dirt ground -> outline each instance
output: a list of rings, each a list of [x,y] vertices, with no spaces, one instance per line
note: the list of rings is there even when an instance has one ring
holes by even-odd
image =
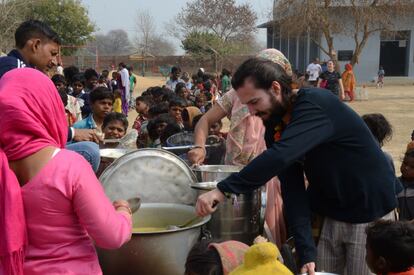
[[[414,128],[414,86],[386,86],[380,90],[373,87],[366,87],[369,97],[368,101],[357,101],[350,103],[346,103],[352,108],[361,115],[369,113],[381,113],[389,120],[393,127],[394,132],[392,140],[386,144],[383,149],[392,155],[396,166],[397,173],[399,174],[399,169],[402,157],[404,153],[407,144],[410,140],[411,134]],[[142,77],[138,76],[137,82],[137,86],[134,92],[134,96],[136,97],[149,87],[165,84],[166,80],[164,77]],[[137,114],[135,111],[131,111],[128,117],[131,126]]]

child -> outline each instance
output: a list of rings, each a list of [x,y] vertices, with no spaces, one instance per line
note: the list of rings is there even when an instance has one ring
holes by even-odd
[[[200,95],[196,96],[195,102],[195,106],[198,107],[203,114],[206,112],[205,105],[206,107],[206,96],[203,94],[198,94]]]
[[[61,75],[57,74],[52,77],[52,81],[55,85],[60,94],[61,91],[67,93],[67,95],[65,96],[67,104],[63,105],[65,106],[65,111],[69,112],[68,114],[67,112],[69,126],[71,126],[76,122],[82,120],[82,116],[81,109],[79,102],[76,98],[70,95],[69,96],[70,91],[66,86],[66,79]]]
[[[156,119],[150,120],[147,127],[148,131],[148,135],[151,141],[151,142],[144,147],[160,148],[161,146],[161,141],[160,137],[162,136],[164,131],[169,124],[176,124],[175,120],[168,114],[160,114]]]
[[[190,94],[190,92],[185,85],[185,83],[178,83],[176,86],[175,91],[175,95],[180,98],[184,100],[185,101],[187,106],[192,106],[193,104],[189,98]]]
[[[175,120],[179,125],[181,129],[184,129],[182,114],[184,108],[187,107],[185,102],[183,99],[176,97],[169,101],[169,113]]]
[[[99,75],[98,74],[94,69],[90,68],[86,70],[85,70],[84,74],[85,78],[85,91],[86,93],[90,93],[96,87],[97,87]]]
[[[227,92],[231,89],[231,72],[228,70],[224,68],[223,68],[221,76],[221,90],[223,94]]]
[[[376,274],[385,275],[399,275],[414,275],[414,224],[406,222],[380,220],[368,226],[366,230],[367,235],[366,244],[366,262],[372,272]]]
[[[381,148],[383,147],[384,143],[390,141],[392,137],[393,132],[391,124],[388,121],[382,114],[378,113],[373,113],[371,114],[366,114],[362,116],[362,118],[368,127]],[[384,152],[385,155],[389,161],[391,166],[392,166],[394,173],[395,169],[392,158],[388,153]]]
[[[90,114],[91,110],[89,100],[89,94],[88,94],[84,91],[85,79],[83,75],[84,74],[77,74],[73,76],[72,81],[72,91],[73,91],[71,95],[75,97],[78,100],[81,111],[82,118],[86,117]]]
[[[400,181],[403,185],[403,189],[398,195],[399,206],[400,216],[400,220],[414,220],[414,148],[406,152],[400,169],[401,173]]]
[[[149,108],[148,113],[148,119],[154,119],[158,117],[159,115],[164,114],[169,112],[169,105],[167,102],[164,102],[156,104]]]
[[[214,135],[224,139],[226,139],[227,135],[226,133],[222,133],[221,130],[223,126],[222,122],[220,119],[219,121],[212,124],[209,130],[209,135]]]
[[[117,80],[119,76],[118,77],[118,72],[114,71],[113,73],[112,71],[112,78],[110,82],[110,84],[112,91],[116,91],[114,90],[118,89],[118,80]]]
[[[382,66],[380,66],[378,73],[377,85],[375,86],[378,88],[383,88],[384,82],[385,72]]]
[[[106,70],[102,70],[100,80],[102,77],[102,79],[106,85],[107,88],[112,89],[111,85],[111,81],[109,79],[109,71],[105,69]]]
[[[103,122],[102,129],[105,139],[119,139],[125,136],[128,126],[128,121],[125,115],[121,113],[117,113],[113,112],[106,115]]]
[[[279,274],[277,275],[293,274],[281,263],[277,259],[281,254],[275,245],[269,242],[264,238],[259,236],[255,241],[253,246],[249,247],[245,244],[237,241],[227,241],[220,243],[210,243],[204,240],[196,244],[191,250],[188,255],[185,266],[185,275],[225,275],[229,274],[240,275],[244,274],[261,275]]]
[[[187,87],[188,90],[191,90],[193,87],[193,85],[190,79],[189,73],[187,72],[183,72],[183,73],[181,77],[181,78],[184,82],[186,87]]]
[[[136,77],[133,73],[133,67],[131,66],[129,66],[127,67],[129,75],[130,91],[131,99],[132,101],[132,96],[137,82],[137,78]],[[130,105],[131,106],[134,104],[130,104],[134,102],[130,102],[129,106]]]
[[[84,119],[74,124],[74,128],[81,129],[95,129],[98,135],[101,137],[103,136],[102,129],[103,122],[106,115],[111,112],[113,104],[114,98],[114,94],[108,89],[103,87],[99,87],[95,89],[90,93],[90,100],[92,113]]]
[[[136,99],[135,107],[138,114],[137,118],[136,118],[132,128],[135,129],[140,133],[142,125],[146,122],[148,118],[148,114],[149,110],[153,103],[152,102],[151,98],[147,96],[141,96]]]
[[[70,127],[75,123],[76,119],[73,114],[69,111],[67,107],[68,103],[68,99],[67,88],[63,87],[61,87],[58,91],[59,95],[62,100],[63,106],[64,104],[66,118],[68,123],[69,128]]]
[[[122,113],[122,106],[121,91],[118,89],[117,88],[114,92],[114,96],[113,111],[117,113]]]

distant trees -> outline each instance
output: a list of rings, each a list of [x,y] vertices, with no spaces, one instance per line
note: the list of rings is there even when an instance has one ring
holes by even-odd
[[[147,11],[138,11],[136,15],[135,22],[135,28],[136,34],[135,41],[134,45],[136,50],[141,53],[148,54],[148,53],[156,56],[169,55],[174,55],[175,51],[175,47],[172,43],[156,32],[156,27],[154,17]]]
[[[111,30],[106,34],[97,34],[95,37],[95,43],[98,49],[100,55],[125,55],[129,54],[133,52],[133,48],[129,39],[128,34],[126,31],[119,29],[115,30]]]
[[[77,46],[85,44],[91,38],[91,34],[95,31],[95,25],[89,20],[88,11],[79,0],[0,0],[0,27],[1,33],[0,46],[3,51],[14,47],[14,33],[19,24],[28,19],[37,19],[48,23],[54,31],[58,33],[62,40],[62,45],[72,45]]]
[[[182,47],[187,53],[200,60],[204,58],[209,58],[222,59],[232,54],[241,54],[250,53],[256,45],[255,40],[256,25],[257,16],[249,4],[238,5],[234,0],[194,0],[186,3],[184,9],[176,16],[173,26],[177,27],[175,35],[181,37]]]

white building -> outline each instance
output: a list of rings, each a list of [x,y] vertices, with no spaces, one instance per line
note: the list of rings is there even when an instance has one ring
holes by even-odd
[[[365,82],[373,80],[377,75],[379,67],[383,66],[387,76],[414,77],[414,43],[412,39],[414,32],[414,16],[404,19],[396,18],[393,24],[395,28],[392,32],[387,33],[377,32],[370,36],[359,58],[359,63],[355,65],[354,71],[357,77],[358,82]],[[325,39],[320,34],[316,32],[312,34],[309,33],[299,37],[297,36],[282,35],[280,29],[274,17],[274,20],[263,24],[257,27],[267,29],[267,47],[279,49],[288,57],[291,62],[293,67],[303,72],[308,64],[317,56],[322,61],[330,60],[328,56],[322,52],[318,47],[310,38],[310,35],[314,35],[314,39],[320,42],[323,47],[327,49]],[[345,64],[349,62],[355,47],[354,38],[350,35],[334,35],[334,46],[337,53],[341,69],[343,70]],[[338,14],[335,16],[345,24],[348,17],[343,14]]]

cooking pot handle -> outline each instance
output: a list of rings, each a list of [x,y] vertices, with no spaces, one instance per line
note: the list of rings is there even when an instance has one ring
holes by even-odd
[[[201,229],[200,240],[212,240],[213,237],[212,236],[211,232],[208,230],[207,230],[205,226],[202,226]]]

